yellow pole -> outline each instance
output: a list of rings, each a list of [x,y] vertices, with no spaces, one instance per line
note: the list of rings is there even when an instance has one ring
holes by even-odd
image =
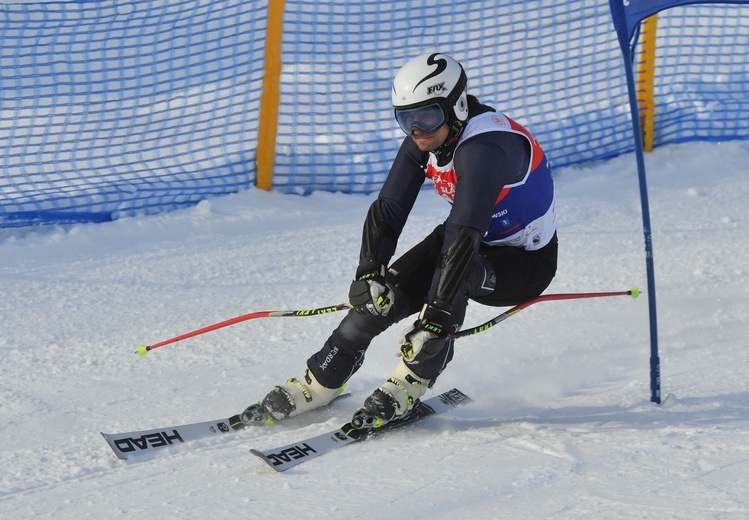
[[[256,153],[257,187],[266,190],[271,190],[273,172],[278,119],[278,108],[280,100],[280,81],[282,62],[282,56],[281,52],[283,29],[284,0],[269,0],[268,7],[266,36],[265,43],[265,61],[264,66],[263,89],[260,104],[257,151]]]
[[[643,138],[643,151],[652,151],[654,136],[654,89],[656,41],[657,13],[645,20],[641,28],[642,48],[640,61],[638,65],[637,86],[637,95],[641,118],[640,122]]]

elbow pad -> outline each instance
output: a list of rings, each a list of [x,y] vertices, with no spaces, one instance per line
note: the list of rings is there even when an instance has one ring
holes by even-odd
[[[365,220],[362,237],[362,244],[360,252],[360,261],[374,261],[382,264],[386,264],[387,260],[380,258],[382,252],[383,240],[393,244],[397,243],[397,235],[393,229],[386,223],[381,206],[381,201],[378,199],[371,204]]]
[[[465,278],[469,265],[478,249],[480,242],[480,235],[474,228],[464,227],[460,231],[456,239],[442,258],[440,275],[435,300],[442,306],[451,306]]]

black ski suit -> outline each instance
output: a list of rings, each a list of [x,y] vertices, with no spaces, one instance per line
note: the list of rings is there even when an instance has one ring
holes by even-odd
[[[452,307],[449,330],[456,331],[463,324],[468,299],[492,306],[511,306],[539,295],[548,287],[556,272],[557,244],[553,189],[550,168],[541,148],[526,129],[469,95],[469,119],[461,126],[452,128],[445,144],[434,152],[421,152],[409,136],[404,139],[378,197],[370,208],[364,227],[360,262],[373,261],[388,267],[386,279],[393,292],[393,307],[387,316],[375,316],[349,311],[319,351],[308,358],[308,367],[323,386],[336,389],[347,381],[363,363],[365,353],[373,338],[393,324],[420,311],[425,303],[441,300]],[[423,184],[429,176],[438,191],[453,204],[447,219],[422,241],[391,263],[398,239]],[[431,359],[408,365],[415,374],[426,379],[436,379],[452,358],[454,341],[447,341],[443,349]]]

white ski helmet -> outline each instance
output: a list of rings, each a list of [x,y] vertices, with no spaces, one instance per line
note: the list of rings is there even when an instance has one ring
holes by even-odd
[[[403,130],[409,135],[414,128],[430,133],[434,131],[446,122],[452,125],[456,120],[465,121],[468,116],[468,106],[466,89],[467,78],[462,66],[450,56],[440,53],[426,53],[412,59],[402,66],[394,78],[392,90],[392,101],[396,119]]]

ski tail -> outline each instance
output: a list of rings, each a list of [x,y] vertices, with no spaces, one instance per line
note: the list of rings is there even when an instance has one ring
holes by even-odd
[[[195,440],[214,435],[228,433],[242,427],[232,427],[231,418],[160,428],[111,434],[107,433],[101,433],[104,438],[118,458],[126,460],[132,455],[148,453],[165,448],[183,444]]]

